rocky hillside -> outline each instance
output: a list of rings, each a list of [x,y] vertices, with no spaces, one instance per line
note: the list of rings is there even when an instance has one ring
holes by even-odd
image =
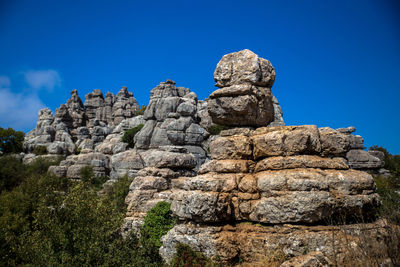
[[[40,110],[36,128],[26,136],[24,161],[29,161],[38,156],[33,153],[39,147],[45,147],[49,158],[53,155],[65,155],[60,165],[51,167],[50,171],[57,175],[79,180],[81,168],[91,164],[96,176],[108,176],[112,182],[126,175],[134,178],[126,200],[128,207],[124,230],[138,230],[147,212],[159,201],[170,202],[172,211],[179,223],[162,238],[161,256],[169,263],[178,243],[184,243],[212,258],[218,257],[222,262],[261,264],[278,253],[286,260],[283,266],[321,266],[325,264],[347,265],[359,258],[374,257],[373,248],[381,248],[381,253],[375,259],[381,263],[388,263],[389,250],[383,241],[389,234],[382,221],[375,221],[375,209],[380,202],[372,177],[366,170],[383,173],[383,153],[378,151],[365,151],[362,137],[354,134],[354,127],[335,129],[327,127],[319,128],[314,125],[285,126],[281,108],[272,91],[275,78],[275,70],[271,63],[248,50],[244,50],[223,56],[214,73],[217,89],[206,100],[199,100],[195,93],[168,80],[152,89],[149,103],[143,115],[136,115],[139,107],[132,94],[124,86],[117,95],[107,93],[105,98],[98,89],[86,96],[84,105],[75,89],[71,93],[71,98],[56,110],[54,116],[49,109]],[[134,148],[129,148],[121,139],[125,131],[143,125],[134,138]]]

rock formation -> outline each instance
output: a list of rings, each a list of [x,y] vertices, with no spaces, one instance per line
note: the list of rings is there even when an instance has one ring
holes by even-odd
[[[375,221],[375,210],[380,201],[371,175],[363,170],[381,170],[384,156],[378,151],[364,151],[362,136],[354,135],[355,127],[333,129],[328,127],[318,128],[313,125],[285,126],[281,108],[271,90],[275,77],[275,71],[271,63],[248,50],[244,50],[223,56],[213,75],[218,89],[202,102],[189,88],[177,87],[171,79],[161,83],[151,90],[150,101],[143,115],[134,116],[139,107],[132,94],[124,86],[116,96],[108,92],[105,98],[99,89],[87,94],[83,105],[75,89],[71,93],[71,98],[57,109],[54,117],[49,109],[40,110],[37,126],[26,136],[25,147],[28,153],[38,146],[46,146],[49,153],[69,155],[57,166],[52,166],[49,171],[73,179],[79,179],[81,168],[91,165],[96,176],[108,176],[110,183],[125,175],[134,178],[125,201],[128,207],[123,231],[139,230],[146,213],[159,201],[171,202],[171,210],[178,220],[177,225],[162,238],[160,253],[167,262],[174,256],[176,243],[184,243],[210,257],[218,256],[223,262],[236,263],[239,259],[250,264],[263,261],[268,255],[278,252],[290,259],[281,266],[319,266],[351,262],[352,257],[365,255],[364,242],[386,250],[383,239],[390,234],[385,230],[384,221]],[[124,131],[143,125],[134,138],[134,149],[121,141]],[[219,135],[210,135],[211,127],[217,125],[226,127]],[[343,226],[332,226],[332,222],[342,222]],[[349,240],[353,242],[347,247],[340,246]],[[369,223],[345,224],[358,222],[361,218]],[[30,161],[35,155],[27,154],[25,158]]]
[[[279,121],[282,125],[281,112],[277,99],[272,95],[271,88],[275,79],[275,71],[271,63],[267,60],[259,57],[248,49],[226,55],[220,60],[214,73],[215,85],[221,88],[211,93],[208,109],[214,123],[232,126],[266,126],[274,121]],[[275,122],[274,126],[279,126]]]

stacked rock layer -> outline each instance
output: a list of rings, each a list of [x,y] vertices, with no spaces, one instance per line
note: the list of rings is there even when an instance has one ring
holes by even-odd
[[[163,256],[169,261],[176,243],[196,239],[196,248],[208,248],[202,251],[209,256],[219,255],[223,260],[232,261],[240,251],[240,247],[230,254],[225,246],[214,252],[208,249],[216,246],[214,239],[204,239],[202,229],[221,229],[213,224],[234,224],[244,221],[269,225],[293,223],[298,224],[328,224],[337,220],[345,220],[354,217],[368,219],[379,201],[372,176],[367,173],[349,168],[347,161],[344,157],[350,148],[351,140],[350,136],[335,130],[308,125],[300,126],[264,127],[254,130],[239,128],[223,131],[220,137],[210,143],[210,152],[212,160],[202,165],[196,177],[182,177],[172,180],[173,195],[171,208],[174,214],[182,223],[178,225],[163,238],[164,246],[161,250]],[[189,227],[193,222],[205,226],[195,230],[196,234],[180,232],[182,228]],[[232,234],[230,243],[236,239]]]

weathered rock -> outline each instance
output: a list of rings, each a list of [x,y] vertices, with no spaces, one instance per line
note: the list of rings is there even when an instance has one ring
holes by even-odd
[[[332,158],[325,158],[317,156],[307,155],[301,155],[297,156],[293,156],[281,157],[283,156],[276,157],[272,157],[266,158],[258,162],[255,168],[255,171],[258,172],[266,170],[280,170],[284,169],[305,168],[335,169],[348,169],[349,167],[345,159],[340,157]]]
[[[237,126],[265,126],[272,122],[274,118],[274,111],[272,98],[272,94],[269,88],[260,88],[254,87],[253,93],[248,95],[242,95],[230,97],[223,97],[213,98],[208,101],[208,111],[211,116],[214,123],[222,125]]]
[[[285,156],[301,154],[318,154],[321,150],[321,146],[318,128],[312,125],[305,125],[301,126],[270,127],[259,128],[255,130],[251,138],[254,148],[254,156],[256,159],[268,156]]]
[[[322,267],[326,266],[333,265],[324,255],[322,252],[318,251],[314,251],[305,255],[301,255],[293,258],[281,264],[280,267]]]
[[[127,118],[130,118],[134,116],[136,111],[139,110],[139,106],[135,98],[134,98],[132,93],[127,91],[127,87],[122,87],[121,89],[116,96],[116,99],[114,104],[112,108],[112,116],[114,121],[114,125],[118,125],[121,121]]]
[[[284,125],[282,117],[282,111],[276,98],[272,95],[271,90],[275,77],[275,73],[274,69],[269,61],[261,58],[249,50],[243,50],[238,52],[225,55],[218,64],[214,73],[214,77],[217,86],[221,88],[213,92],[210,96],[207,106],[208,112],[212,119],[212,123],[231,126],[266,126],[272,123],[273,126]]]
[[[320,134],[320,138],[322,153],[320,153],[324,156],[333,155],[333,156],[340,155],[345,155],[346,153],[350,148],[350,142],[348,137],[349,136],[338,131],[332,129],[328,127],[324,127],[319,129]]]
[[[136,151],[132,150],[127,151],[116,154],[111,157],[111,163],[112,167],[111,176],[113,179],[117,179],[127,174],[130,177],[134,177],[138,171],[139,170],[145,167],[145,166],[141,157]]]
[[[346,155],[346,157],[348,161],[350,167],[356,169],[376,169],[380,168],[384,166],[384,161],[380,160],[381,155],[379,153],[379,155],[375,152],[370,153],[366,151],[359,149],[354,149],[349,151]]]
[[[248,49],[246,49],[241,51],[225,55],[222,58],[218,64],[214,73],[214,79],[216,82],[216,86],[220,87],[224,87],[236,84],[246,84],[248,83],[265,87],[272,87],[275,79],[275,71],[272,65],[269,61],[259,57]]]
[[[392,246],[399,246],[399,240],[394,238],[394,243],[390,245],[384,241],[390,239],[393,235],[398,236],[400,230],[395,226],[388,225],[383,221],[378,221],[374,223],[368,223],[337,226],[319,226],[283,225],[267,226],[239,223],[234,226],[228,224],[223,226],[202,225],[190,223],[177,225],[162,238],[163,245],[160,249],[160,254],[169,263],[175,253],[176,244],[181,243],[186,244],[195,250],[201,252],[208,257],[221,260],[226,263],[234,263],[238,257],[249,266],[279,266],[286,258],[299,257],[285,263],[289,267],[292,262],[303,263],[316,261],[323,262],[333,262],[340,266],[354,266],[358,263],[373,262],[378,264],[390,262],[389,266],[394,266],[390,259]]]
[[[236,135],[238,136],[222,137],[218,138],[210,143],[209,147],[212,159],[252,159],[252,150],[250,140],[248,137],[240,135]]]

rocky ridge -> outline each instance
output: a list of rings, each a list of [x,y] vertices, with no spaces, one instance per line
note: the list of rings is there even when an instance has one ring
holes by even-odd
[[[335,227],[329,225],[332,220],[351,221],[361,217],[370,220],[370,224],[360,224],[366,227],[366,236],[375,244],[383,246],[375,237],[388,235],[381,222],[374,222],[374,209],[380,204],[372,177],[363,170],[380,170],[384,164],[382,154],[377,151],[364,151],[362,136],[354,135],[355,127],[332,129],[328,127],[318,128],[314,125],[284,126],[281,107],[271,91],[275,78],[275,70],[271,63],[248,50],[244,50],[223,56],[213,75],[218,89],[203,101],[197,99],[197,95],[186,88],[175,86],[175,82],[167,80],[151,90],[150,101],[143,115],[134,116],[139,107],[132,94],[124,86],[117,95],[107,93],[105,98],[99,89],[88,94],[84,105],[74,89],[71,93],[71,98],[57,109],[54,116],[49,109],[40,110],[37,127],[27,135],[24,146],[27,152],[32,152],[37,146],[45,146],[50,154],[67,156],[58,166],[53,166],[49,170],[57,175],[79,180],[81,167],[91,165],[96,176],[108,176],[111,182],[125,175],[134,178],[126,198],[128,206],[124,230],[138,230],[146,213],[159,201],[170,201],[172,211],[179,223],[162,240],[161,255],[168,262],[175,252],[175,245],[179,242],[186,244],[210,257],[218,256],[222,261],[234,263],[239,259],[252,264],[274,251],[281,250],[284,256],[294,258],[282,265],[289,266],[295,262],[331,262],[337,243],[351,238],[360,249],[362,244],[358,231],[353,226]],[[124,131],[143,124],[143,128],[134,136],[135,146],[129,149],[121,140]],[[230,128],[217,135],[210,135],[209,128],[218,125]],[[344,263],[351,256],[343,249],[340,261]],[[25,160],[32,160],[36,155],[25,154]],[[331,234],[340,232],[337,239],[332,241]]]

